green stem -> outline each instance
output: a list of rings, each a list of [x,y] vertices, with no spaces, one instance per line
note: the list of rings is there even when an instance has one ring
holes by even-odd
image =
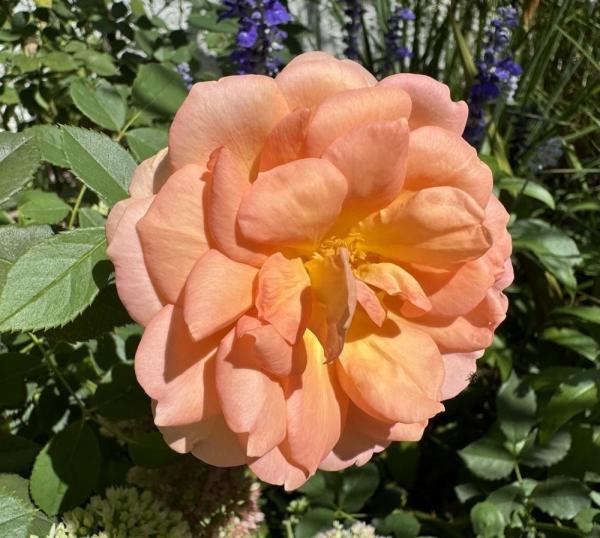
[[[120,142],[123,137],[126,133],[129,128],[138,118],[141,114],[141,111],[137,111],[122,128],[117,134],[116,141]]]
[[[84,183],[81,187],[73,208],[67,225],[67,229],[70,230],[73,228],[74,222],[77,215],[84,195],[87,189],[86,185]]]
[[[552,532],[554,534],[561,534],[567,536],[571,536],[582,537],[585,535],[576,529],[568,527],[553,525],[554,524],[536,522],[532,525],[537,529],[544,531]]]

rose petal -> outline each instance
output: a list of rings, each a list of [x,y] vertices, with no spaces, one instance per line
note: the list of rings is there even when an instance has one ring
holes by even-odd
[[[308,477],[306,471],[291,463],[282,451],[281,447],[276,447],[263,456],[249,463],[250,469],[262,480],[271,484],[278,485],[284,485],[285,491],[291,491],[296,489],[306,482]]]
[[[492,174],[489,168],[478,158],[477,151],[460,136],[439,127],[428,126],[411,131],[409,145],[405,189],[413,191],[439,186],[450,186],[463,190],[473,198],[482,208],[486,207],[492,191]]]
[[[146,325],[158,311],[162,308],[163,304],[151,280],[145,263],[141,245],[135,226],[146,213],[153,201],[154,197],[143,199],[119,202],[127,202],[125,209],[112,236],[107,252],[115,267],[116,283],[119,296],[129,314],[134,320],[142,325]]]
[[[338,138],[348,133],[352,130],[370,123],[390,122],[409,117],[411,106],[411,100],[404,91],[393,88],[376,87],[349,90],[335,94],[324,101],[316,110],[307,130],[305,149],[305,155],[313,157],[320,157],[331,144]]]
[[[347,399],[339,387],[333,366],[326,364],[323,349],[314,334],[306,330],[303,339],[303,344],[295,349],[298,354],[293,359],[306,365],[300,374],[289,377],[287,404],[287,436],[286,445],[291,461],[306,470],[310,474],[314,473],[322,460],[333,448],[339,438],[346,413]]]
[[[445,372],[444,381],[442,385],[442,400],[453,398],[465,389],[469,385],[472,376],[476,371],[477,367],[476,362],[483,354],[484,350],[467,353],[450,353],[442,354],[442,358],[444,362],[444,368]]]
[[[302,328],[303,322],[303,313],[306,309],[306,292],[311,283],[309,277],[300,258],[287,259],[280,252],[268,258],[259,271],[255,304],[260,318],[272,324],[289,343],[295,343]]]
[[[250,242],[241,235],[237,221],[237,216],[244,194],[250,190],[249,172],[242,160],[226,148],[222,148],[218,153],[212,173],[212,178],[209,185],[209,201],[207,209],[207,222],[212,239],[221,251],[229,257],[239,262],[260,267],[267,257],[262,247]]]
[[[484,213],[481,207],[468,195],[463,191],[452,187],[434,187],[419,191],[406,200],[400,198],[364,226],[363,233],[366,251],[378,253],[395,261],[422,264],[435,267],[451,267],[479,257],[487,251],[491,245],[491,237],[489,232],[483,225]]]
[[[169,303],[176,303],[192,268],[196,262],[209,248],[204,225],[205,184],[200,178],[203,169],[196,166],[187,166],[172,175],[155,198],[147,213],[137,224],[137,229],[143,249],[146,266],[156,288]]]
[[[217,81],[203,82],[195,84],[177,113],[171,127],[169,135],[169,158],[175,170],[190,164],[194,164],[206,167],[212,152],[223,145],[242,159],[248,169],[251,169],[263,146],[266,136],[289,110],[288,106],[275,81],[269,77],[259,75],[228,76]]]
[[[348,252],[346,248],[338,248],[336,253],[324,258],[316,258],[306,264],[306,268],[310,276],[313,295],[315,300],[321,308],[313,308],[311,320],[311,326],[324,348],[326,357],[330,361],[338,357],[343,348],[347,332],[351,325],[357,302],[356,282],[350,265]]]
[[[194,340],[201,340],[221,329],[226,328],[234,322],[253,305],[253,283],[258,270],[254,267],[236,262],[228,258],[216,250],[211,249],[203,256],[198,261],[192,270],[185,288],[184,309],[184,316]]]
[[[284,117],[267,136],[260,159],[259,170],[264,171],[294,160],[300,158],[311,113],[309,108],[299,108]]]
[[[129,187],[129,192],[132,198],[141,198],[157,194],[172,173],[167,156],[168,149],[166,147],[151,157],[142,161],[134,171]]]
[[[406,325],[398,326],[398,321],[387,320],[381,329],[374,331],[366,326],[364,321],[357,315],[340,358],[336,362],[337,370],[342,387],[354,403],[365,412],[383,421],[410,423],[426,420],[443,410],[439,398],[444,372],[440,354],[433,340],[423,332],[417,331]]]
[[[382,305],[374,291],[366,284],[360,280],[355,280],[357,295],[357,300],[369,317],[377,326],[381,327],[386,319],[386,310]]]
[[[312,252],[319,244],[324,235],[339,214],[347,191],[347,182],[343,175],[329,162],[318,159],[300,159],[260,173],[250,189],[244,196],[238,214],[238,221],[242,234],[251,241],[298,248]]]
[[[282,386],[256,367],[255,361],[245,353],[244,346],[237,347],[233,330],[220,346],[216,362],[216,385],[224,417],[230,429],[239,434],[246,434],[246,454],[250,457],[261,457],[282,442],[286,435],[286,405]]]
[[[180,306],[165,305],[146,327],[136,353],[135,368],[137,379],[149,396],[157,401],[155,409],[155,423],[159,426],[179,426],[201,421],[205,418],[218,414],[219,409],[214,388],[215,365],[214,360],[219,342],[220,336],[197,342],[193,341],[184,321]]]
[[[448,86],[426,75],[407,73],[402,73],[387,77],[379,82],[378,86],[389,87],[399,87],[408,93],[412,101],[412,110],[409,120],[409,127],[413,130],[426,125],[433,125],[438,126],[460,135],[464,130],[468,114],[468,106],[464,101],[452,102]]]
[[[301,107],[313,108],[317,106],[328,97],[341,91],[375,85],[376,80],[366,69],[354,62],[340,61],[324,53],[318,53],[319,57],[314,53],[299,55],[287,65],[277,76],[275,80],[286,99],[291,110]]]
[[[333,142],[324,153],[323,157],[333,163],[344,175],[348,182],[348,192],[344,209],[358,216],[356,220],[385,207],[397,197],[404,183],[408,145],[408,131],[406,119],[396,121],[375,123],[356,128]]]
[[[194,445],[192,452],[194,456],[211,465],[219,467],[229,467],[241,465],[247,463],[248,459],[241,446],[236,434],[230,430],[222,415],[218,415],[214,420],[214,424],[209,436],[202,439]]]

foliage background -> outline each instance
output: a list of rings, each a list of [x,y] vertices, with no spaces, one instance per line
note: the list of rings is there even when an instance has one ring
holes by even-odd
[[[236,20],[217,21],[218,5],[203,0],[159,6],[101,0],[39,0],[35,3],[6,0],[0,9],[0,474],[0,537],[59,536],[59,522],[69,520],[79,531],[61,536],[90,536],[93,524],[76,511],[111,486],[134,485],[154,496],[163,524],[170,509],[177,525],[183,515],[194,536],[314,536],[339,521],[345,528],[360,520],[376,528],[378,534],[399,537],[600,536],[600,227],[600,63],[600,15],[595,0],[556,0],[519,2],[520,24],[513,32],[511,48],[523,71],[514,99],[496,101],[486,109],[487,134],[480,153],[494,171],[495,189],[510,212],[516,281],[509,289],[510,309],[468,390],[447,404],[447,411],[431,422],[421,443],[396,443],[366,466],[335,474],[320,473],[294,494],[255,482],[242,471],[213,470],[169,450],[151,424],[149,402],[134,380],[132,361],[140,332],[117,301],[111,265],[105,255],[104,223],[109,207],[124,196],[134,165],[165,145],[169,122],[187,92],[180,64],[188,64],[193,80],[207,80],[235,71],[229,54],[235,48]],[[387,66],[384,46],[392,0],[363,2],[365,11],[358,25],[359,60],[380,76],[388,70],[426,73],[449,84],[455,98],[467,98],[477,69],[487,22],[498,3],[410,1],[416,20],[405,23],[401,37],[413,56]],[[347,14],[357,3],[308,0],[289,5],[292,15],[281,55],[283,62],[303,50],[325,48],[341,55]],[[112,495],[113,512],[98,523],[111,536],[185,536],[183,531],[166,530]],[[177,480],[177,494],[165,495],[166,476]],[[126,519],[145,521],[119,535]],[[355,527],[353,536],[372,531]]]

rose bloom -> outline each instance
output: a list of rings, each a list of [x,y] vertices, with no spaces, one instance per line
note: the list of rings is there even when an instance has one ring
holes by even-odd
[[[168,148],[140,164],[131,180],[130,198],[116,204],[107,221],[108,253],[115,265],[118,293],[133,319],[146,327],[134,361],[137,378],[153,402],[154,420],[169,445],[178,452],[190,452],[210,465],[225,466],[248,465],[262,480],[294,490],[319,469],[336,470],[363,464],[393,441],[420,439],[429,419],[445,409],[441,402],[464,390],[508,305],[502,291],[512,280],[507,212],[492,193],[492,174],[461,135],[468,115],[465,102],[452,102],[448,87],[424,75],[397,74],[379,82],[357,63],[316,52],[298,55],[275,79],[256,75],[234,76],[196,84],[178,111],[170,130]]]

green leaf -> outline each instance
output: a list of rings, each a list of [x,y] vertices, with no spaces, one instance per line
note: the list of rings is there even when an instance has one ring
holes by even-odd
[[[41,159],[55,165],[66,169],[69,165],[62,148],[62,134],[59,127],[52,125],[36,125],[26,130],[25,133],[29,133],[35,136],[39,150],[41,154]]]
[[[505,522],[510,524],[514,511],[519,511],[523,509],[523,503],[525,495],[523,488],[516,484],[508,484],[510,485],[503,486],[491,493],[486,500],[491,503],[494,504],[501,513]]]
[[[235,34],[237,30],[237,25],[234,21],[227,19],[219,21],[215,15],[193,13],[188,18],[188,23],[194,27],[202,30],[206,30],[217,33],[231,34]]]
[[[564,315],[573,317],[594,324],[600,324],[600,307],[596,306],[568,306],[570,307],[559,308],[552,311],[552,315]]]
[[[304,484],[297,490],[307,496],[313,502],[322,505],[335,507],[335,489],[331,487],[330,481],[327,479],[332,476],[320,471],[314,475]]]
[[[549,225],[545,222],[537,219],[519,219],[511,226],[510,231],[513,238],[513,248],[532,252],[542,264],[549,271],[561,282],[570,289],[575,289],[577,285],[573,270],[574,266],[578,265],[582,260],[579,250],[575,242],[562,231]]]
[[[514,443],[516,443],[525,439],[536,422],[536,410],[537,406],[535,392],[525,383],[519,380],[514,370],[507,381],[503,384],[498,393],[497,398],[497,404],[498,416],[500,423],[500,427],[508,440]]]
[[[526,466],[535,467],[547,467],[555,464],[562,460],[567,454],[571,446],[571,434],[567,431],[559,431],[550,438],[545,444],[539,445],[532,445],[526,448],[521,455],[520,462]]]
[[[71,55],[63,52],[52,52],[41,57],[42,63],[52,71],[57,72],[64,72],[76,70],[78,65]]]
[[[507,191],[515,198],[521,195],[527,196],[542,202],[552,209],[555,209],[555,203],[551,194],[546,188],[539,184],[530,180],[516,177],[503,177],[496,183],[499,189]]]
[[[498,538],[504,536],[504,530],[506,523],[501,511],[494,503],[487,501],[483,501],[474,505],[470,512],[470,516],[473,529],[477,536],[483,538]]]
[[[79,209],[78,214],[78,223],[81,228],[100,227],[104,227],[106,223],[106,219],[104,216],[94,209],[89,207],[84,207]]]
[[[34,136],[18,133],[0,132],[0,203],[2,203],[25,186],[32,178],[40,163],[40,153]]]
[[[27,470],[40,450],[41,447],[36,443],[24,437],[16,435],[4,434],[0,434],[0,472],[21,472]]]
[[[376,490],[379,483],[379,474],[376,464],[370,463],[360,467],[351,467],[344,471],[342,475],[342,483],[338,501],[339,507],[347,513],[351,513],[358,512]]]
[[[92,301],[106,281],[110,270],[110,264],[102,261],[106,259],[106,242],[103,228],[90,228],[67,232],[48,238],[34,246],[18,259],[8,272],[5,286],[0,297],[0,331],[35,330],[62,325],[74,318]]]
[[[377,531],[386,535],[391,535],[395,538],[416,538],[419,534],[421,526],[416,518],[411,514],[398,509],[386,516],[386,518],[377,527]]]
[[[593,338],[582,333],[576,329],[563,327],[549,327],[543,331],[540,337],[541,340],[548,341],[571,350],[591,361],[595,362],[600,352],[600,347],[597,342]]]
[[[75,58],[82,61],[86,65],[87,69],[103,77],[109,77],[119,73],[115,65],[112,57],[108,54],[99,52],[89,49],[84,49],[75,53]]]
[[[148,414],[150,409],[150,401],[137,382],[132,366],[120,363],[114,366],[108,373],[98,386],[90,404],[99,414],[111,419],[118,420],[138,419]]]
[[[571,428],[571,432],[572,440],[570,449],[567,455],[552,468],[552,474],[563,475],[567,475],[586,480],[591,479],[595,476],[600,475],[600,427],[583,425],[578,425]]]
[[[56,193],[37,190],[30,190],[23,193],[19,200],[18,207],[20,214],[26,224],[56,224],[60,222],[69,214],[71,207],[62,200]]]
[[[52,521],[48,518],[32,504],[29,495],[29,482],[16,474],[0,474],[0,536],[8,538],[29,538],[33,535],[40,537],[50,536]]]
[[[453,16],[450,16],[450,22],[452,30],[457,46],[461,62],[462,63],[466,79],[469,84],[473,80],[477,73],[477,69],[470,51],[471,50],[465,38],[459,25],[455,20]]]
[[[16,492],[6,484],[9,477],[15,480],[20,480],[24,482],[24,487],[25,495],[27,495],[27,481],[15,475],[0,475],[0,536],[8,538],[29,538],[29,528],[33,521],[36,510],[29,500]],[[22,486],[20,489],[22,495]]]
[[[82,503],[90,494],[98,478],[101,461],[101,456],[96,435],[84,422],[76,422],[68,426],[51,439],[36,458],[31,477],[31,494],[34,501],[47,515],[55,515],[59,512],[68,510]]]
[[[81,112],[96,124],[110,130],[117,131],[124,125],[126,114],[126,104],[120,93],[109,84],[105,82],[98,84],[94,87],[82,80],[78,80],[70,85],[69,93],[74,103]]]
[[[145,108],[167,117],[172,117],[180,106],[187,95],[187,90],[179,74],[165,66],[158,64],[147,64],[141,66],[139,70],[133,85],[133,96],[136,101]]]
[[[299,522],[295,529],[295,538],[313,538],[321,531],[325,531],[332,527],[335,520],[335,511],[325,508],[316,508],[308,511],[301,517]]]
[[[26,355],[18,353],[6,353],[0,355],[0,408],[5,407],[11,407],[15,408],[23,404],[26,398],[27,394],[25,382],[29,378],[43,369],[39,358],[34,355]]]
[[[571,477],[554,476],[539,484],[535,488],[532,493],[531,498],[535,506],[551,516],[563,519],[573,519],[581,510],[591,507],[591,502],[589,494],[589,489],[580,481]]]
[[[54,340],[60,340],[70,342],[84,342],[102,335],[118,327],[133,323],[118,297],[115,284],[109,284],[100,290],[98,295],[87,309],[66,325],[47,331],[46,335]]]
[[[560,384],[544,409],[542,422],[540,428],[540,438],[544,443],[556,431],[574,416],[581,412],[594,406],[599,400],[600,370],[582,370],[570,376]]]
[[[595,523],[600,520],[600,510],[593,508],[587,508],[580,511],[574,519],[574,520],[579,530],[580,530],[588,535],[591,533],[595,526],[598,527],[599,523]]]
[[[159,129],[149,128],[139,128],[127,132],[127,141],[132,152],[139,161],[149,158],[163,148],[167,146],[168,140],[168,132]]]
[[[6,226],[0,226],[0,291],[2,290],[9,270],[18,258],[31,247],[46,238],[52,235],[52,229],[48,226],[29,226],[23,227],[15,225],[10,225]]]
[[[502,445],[502,441],[496,437],[488,436],[475,441],[459,451],[459,454],[469,469],[476,475],[487,480],[496,480],[504,478],[510,475],[513,470],[515,462],[513,457]]]
[[[63,148],[71,168],[81,181],[105,200],[112,206],[120,200],[129,196],[127,191],[136,163],[129,153],[118,144],[103,134],[88,130],[74,127],[63,127]]]
[[[152,432],[137,434],[132,441],[128,443],[129,454],[132,460],[136,465],[148,468],[156,468],[165,466],[176,461],[181,456],[172,450],[165,442],[162,435],[157,431]]]

